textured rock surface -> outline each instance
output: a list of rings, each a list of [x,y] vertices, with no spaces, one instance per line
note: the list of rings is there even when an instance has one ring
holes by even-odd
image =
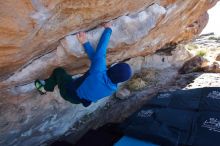
[[[200,71],[204,71],[204,69],[202,69],[208,65],[208,60],[207,60],[204,58],[200,56],[196,56],[192,58],[191,59],[184,63],[183,67],[179,70],[179,73],[183,74],[188,73],[196,72]]]
[[[180,47],[185,48],[189,51],[192,56],[197,56],[186,62],[180,71],[182,73],[186,73],[200,71],[214,73],[219,73],[220,71],[220,63],[218,59],[219,58],[220,48],[220,42],[217,36],[216,36],[212,33],[208,34],[202,35],[198,37],[193,41],[185,45],[179,45]]]
[[[58,66],[63,66],[71,73],[76,74],[84,72],[87,68],[89,64],[88,60],[83,52],[81,47],[77,42],[74,34],[82,30],[88,31],[89,39],[95,47],[102,30],[96,26],[102,22],[112,20],[113,26],[113,32],[107,57],[108,64],[122,60],[139,56],[143,56],[154,53],[158,49],[168,44],[190,39],[200,32],[207,22],[208,18],[206,11],[215,4],[217,0],[195,0],[191,1],[173,0],[140,0],[136,1],[130,0],[68,0],[23,0],[17,1],[7,0],[0,2],[0,74],[0,145],[36,145],[62,134],[70,128],[82,116],[90,113],[104,105],[108,98],[93,104],[90,108],[85,108],[80,105],[71,105],[60,98],[57,90],[44,96],[40,96],[34,89],[33,80],[37,78],[44,78],[48,77],[52,70]]]
[[[216,58],[216,61],[220,61],[220,54],[218,54]]]

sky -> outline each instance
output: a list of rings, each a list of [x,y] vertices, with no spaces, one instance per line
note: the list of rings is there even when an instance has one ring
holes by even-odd
[[[202,34],[213,32],[217,35],[220,36],[220,2],[218,2],[215,6],[208,11],[209,15],[209,21],[207,25],[203,31],[202,30]]]

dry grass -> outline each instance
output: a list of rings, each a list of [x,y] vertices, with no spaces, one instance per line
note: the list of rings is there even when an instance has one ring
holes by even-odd
[[[129,81],[128,81],[127,85],[129,89],[135,91],[140,90],[148,86],[153,85],[157,83],[157,78],[156,80],[158,73],[155,69],[144,69],[139,73],[134,75],[132,79]]]
[[[204,57],[207,53],[207,51],[205,50],[200,50],[196,52],[196,55],[202,57]]]
[[[189,51],[198,49],[199,48],[198,45],[191,43],[186,45],[185,44],[185,49],[189,50]]]

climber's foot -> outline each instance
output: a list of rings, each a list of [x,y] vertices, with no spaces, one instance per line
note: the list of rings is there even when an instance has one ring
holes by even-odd
[[[44,89],[44,85],[42,84],[40,80],[35,80],[35,86],[37,90],[38,90],[41,95],[46,94],[46,90]]]
[[[87,42],[87,37],[85,32],[80,32],[76,34],[77,37],[80,43],[83,44]]]

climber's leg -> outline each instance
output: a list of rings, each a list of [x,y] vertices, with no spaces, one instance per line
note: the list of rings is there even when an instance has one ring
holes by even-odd
[[[76,101],[72,102],[73,103],[75,103],[77,101],[81,103],[83,103],[81,104],[85,107],[88,107],[91,103],[91,102],[84,99],[80,99],[77,94],[76,91],[79,87],[84,81],[87,77],[89,75],[89,71],[87,71],[84,75],[78,78],[70,83],[73,84],[69,86],[66,88],[70,88],[66,90],[69,90],[73,89],[75,90],[70,93],[74,94],[71,96],[76,98],[71,99]]]
[[[84,106],[87,105],[84,100],[80,99],[77,94],[76,91],[78,88],[83,82],[88,75],[90,73],[87,71],[84,75],[74,80],[73,79],[69,80],[67,76],[66,79],[63,79],[67,81],[63,82],[65,83],[61,83],[64,81],[62,80],[59,84],[59,80],[58,83],[58,88],[60,89],[60,93],[63,98],[68,101],[75,104],[80,104],[81,102]]]
[[[48,91],[53,91],[55,86],[58,85],[58,86],[60,93],[60,94],[63,99],[75,104],[79,104],[81,103],[77,95],[75,94],[70,94],[75,92],[75,88],[73,87],[69,87],[71,88],[69,92],[68,89],[68,83],[70,83],[74,81],[72,78],[72,76],[66,73],[66,71],[62,68],[61,67],[54,69],[54,70],[52,74],[49,78],[45,80],[45,90]]]
[[[60,93],[60,94],[63,99],[75,104],[79,104],[80,103],[79,98],[75,95],[69,94],[67,90],[67,86],[66,85],[71,82],[73,81],[72,76],[66,73],[66,71],[62,68],[61,67],[54,69],[54,70],[52,74],[49,78],[45,80],[45,90],[49,91],[53,91],[55,86],[58,85],[58,86]],[[72,87],[71,92],[74,92],[74,88],[73,89]]]
[[[76,89],[79,88],[80,85],[82,84],[89,74],[89,69],[85,74],[78,78],[74,81],[75,87]]]
[[[66,80],[66,78],[71,79],[71,76],[67,74],[65,70],[62,68],[61,67],[54,69],[53,72],[49,78],[45,80],[45,83],[44,88],[46,91],[50,91],[53,92],[54,88],[58,83],[58,82],[60,83],[61,81],[61,84],[63,80]]]
[[[60,70],[59,67],[57,72],[58,72],[59,76],[56,76],[56,79],[57,83],[60,93],[61,97],[66,100],[74,104],[81,104],[80,99],[75,92],[76,88],[75,89],[75,84],[71,85],[73,86],[68,86],[72,84],[70,83],[74,83],[74,80],[73,80],[71,75],[67,74],[65,70],[61,68]]]

